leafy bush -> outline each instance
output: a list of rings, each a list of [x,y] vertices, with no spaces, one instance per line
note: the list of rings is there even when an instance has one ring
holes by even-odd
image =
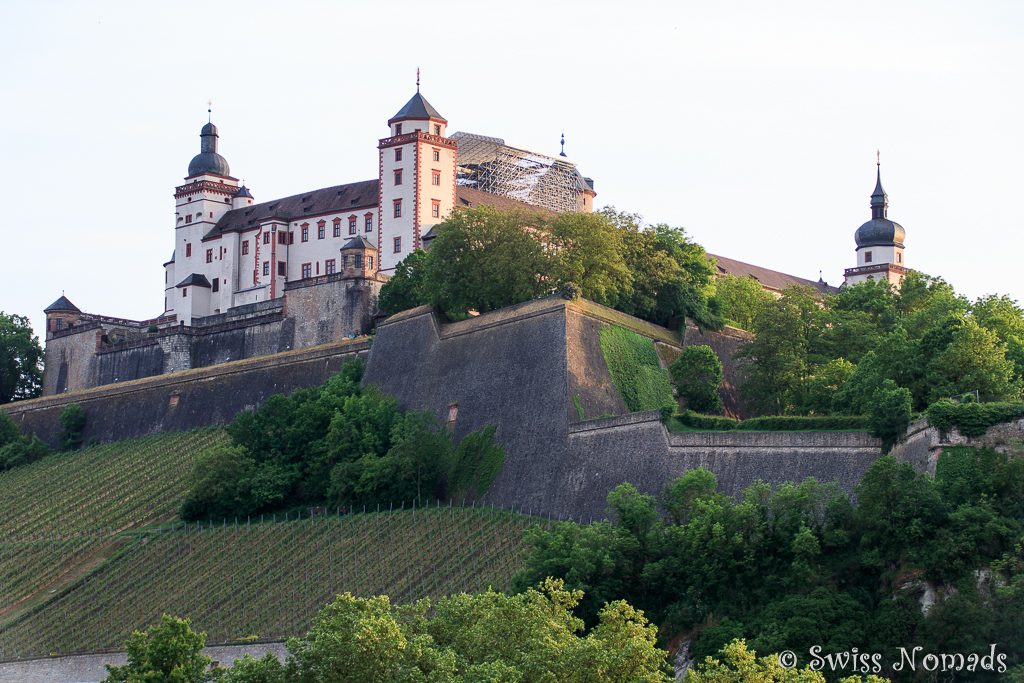
[[[704,415],[690,411],[686,411],[675,416],[676,420],[683,425],[694,429],[714,431],[724,431],[737,429],[740,422],[733,418],[720,416]]]
[[[261,409],[240,414],[226,429],[233,444],[217,446],[198,458],[180,514],[187,520],[231,518],[269,512],[304,503],[348,508],[446,497],[445,485],[450,479],[483,495],[504,461],[503,451],[492,443],[493,430],[467,435],[457,449],[431,413],[399,410],[395,399],[371,387],[361,389],[362,361],[352,360],[320,388],[301,389],[288,396],[272,396]]]
[[[179,619],[165,614],[160,623],[143,631],[135,631],[126,643],[128,664],[121,666],[106,665],[109,674],[103,683],[133,683],[147,681],[173,683],[204,683],[214,679],[210,670],[211,658],[202,654],[205,643],[205,633],[192,631],[188,620]]]
[[[947,431],[955,427],[965,436],[980,436],[991,426],[1024,417],[1024,403],[1019,402],[973,403],[959,403],[949,400],[940,400],[930,405],[927,410],[928,423],[942,431]]]
[[[62,451],[69,451],[76,450],[81,447],[83,438],[83,432],[86,418],[85,411],[77,404],[69,404],[60,413],[59,420],[62,429],[60,441]]]
[[[0,410],[0,472],[32,462],[41,458],[50,453],[50,448],[36,436],[27,437],[22,436],[18,427],[11,417],[4,412]]]
[[[660,367],[659,359],[653,341],[630,330],[617,326],[604,326],[600,333],[600,343],[603,355],[613,382],[628,409],[632,412],[659,410],[676,405],[666,371]]]
[[[723,371],[722,364],[717,355],[711,347],[706,345],[687,346],[670,367],[669,372],[673,383],[688,409],[699,412],[710,413],[719,412],[722,408],[722,402],[718,392],[723,379]]]
[[[818,430],[865,430],[869,428],[869,423],[867,418],[863,416],[837,415],[825,416],[764,416],[744,420],[739,423],[738,429],[757,431],[795,431]]]
[[[871,433],[883,441],[883,448],[887,450],[893,444],[905,433],[910,422],[912,413],[912,395],[909,389],[898,387],[891,379],[886,379],[875,392],[872,399],[869,418]]]

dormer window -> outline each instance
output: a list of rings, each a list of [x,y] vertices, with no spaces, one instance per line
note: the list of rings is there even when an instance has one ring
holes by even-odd
[[[396,125],[395,123],[395,135],[401,135],[402,133],[402,125],[401,123],[397,123]]]
[[[441,134],[441,127],[439,124],[435,124],[434,127],[434,135],[436,136],[440,136]]]

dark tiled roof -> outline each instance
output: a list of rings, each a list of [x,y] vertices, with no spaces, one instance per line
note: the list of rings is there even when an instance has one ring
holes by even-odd
[[[555,211],[519,200],[493,194],[468,186],[456,186],[456,208],[473,208],[479,206],[489,206],[501,210],[516,210],[539,214],[548,217],[556,215]]]
[[[421,119],[432,118],[446,121],[442,115],[418,92],[388,121],[390,122],[400,119]]]
[[[376,246],[371,243],[364,237],[360,235],[352,238],[341,248],[342,250],[355,249],[371,249],[376,250]]]
[[[818,282],[798,277],[728,258],[708,253],[709,257],[717,261],[718,272],[723,275],[730,275],[738,277],[751,277],[758,281],[763,287],[779,291],[794,285],[809,286],[823,293],[836,293],[838,289],[822,282]]]
[[[293,221],[307,217],[377,206],[379,181],[375,179],[320,189],[229,211],[223,216],[205,238],[215,237],[227,232],[239,231],[253,228],[270,219]]]
[[[55,312],[81,312],[78,308],[63,295],[44,309],[44,313]]]
[[[210,288],[212,287],[209,281],[204,275],[200,274],[192,273],[176,285],[176,287],[195,286]]]

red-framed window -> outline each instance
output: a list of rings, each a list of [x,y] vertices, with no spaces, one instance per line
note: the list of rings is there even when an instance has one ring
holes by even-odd
[[[431,181],[432,185],[436,186],[440,186],[440,180],[441,174],[439,170],[432,170],[431,175]]]
[[[403,185],[403,173],[402,169],[394,169],[394,185]]]
[[[305,223],[301,225],[301,242],[309,242],[309,225]]]
[[[357,217],[353,215],[348,218],[348,235],[355,235],[357,230]]]
[[[269,276],[270,268],[270,266],[269,261],[264,261],[262,271],[263,269],[263,276]]]
[[[191,257],[192,253],[192,250],[191,243],[186,243],[186,257]]]
[[[333,221],[333,237],[337,238],[341,236],[341,222],[340,218],[335,218]]]
[[[440,161],[440,152],[438,149],[434,149],[433,151],[432,149],[432,157],[433,161],[437,162]]]
[[[393,253],[401,253],[402,248],[401,241],[401,236],[397,236],[393,238]]]
[[[372,232],[373,228],[373,213],[367,213],[364,217],[364,232]]]
[[[431,216],[434,218],[440,218],[440,200],[432,200],[431,209]]]
[[[325,274],[332,274],[336,273],[336,259],[327,259],[325,262]]]
[[[263,235],[263,244],[265,245],[269,245],[270,243],[271,236],[270,232],[265,232]]]
[[[303,279],[312,277],[312,263],[305,263],[301,265],[301,276]]]
[[[394,199],[393,202],[393,214],[394,218],[400,218],[402,215],[402,199]]]
[[[394,160],[397,161],[402,161],[402,148],[400,147],[396,147],[394,153]]]
[[[326,223],[322,220],[318,222],[318,239],[323,240],[325,237],[325,229]]]
[[[205,259],[206,263],[212,263],[213,257],[213,249],[211,248],[206,250]]]

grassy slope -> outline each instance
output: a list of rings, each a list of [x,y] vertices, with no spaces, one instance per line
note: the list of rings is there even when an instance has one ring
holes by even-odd
[[[348,591],[361,595],[389,594],[394,602],[405,602],[422,597],[506,587],[519,563],[523,529],[535,521],[528,517],[497,510],[444,508],[437,509],[358,514],[343,517],[323,516],[299,521],[258,523],[135,533],[131,543],[97,571],[75,583],[52,600],[0,629],[0,659],[118,647],[133,630],[154,622],[165,612],[192,618],[194,626],[208,633],[208,643],[225,643],[248,637],[271,639],[304,633],[315,613],[337,593]]]

